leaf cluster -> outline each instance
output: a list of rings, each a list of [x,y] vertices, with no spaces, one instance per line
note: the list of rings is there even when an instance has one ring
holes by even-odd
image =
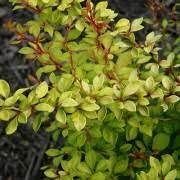
[[[146,35],[144,42],[136,41],[136,32],[143,29],[143,17],[131,21],[125,18],[116,21],[117,13],[110,9],[106,1],[99,2],[96,6],[91,1],[77,0],[11,0],[15,10],[25,8],[34,12],[34,18],[26,23],[22,24],[8,22],[7,27],[16,34],[16,39],[12,43],[24,46],[18,51],[25,55],[27,59],[39,62],[40,66],[33,78],[35,84],[30,87],[20,89],[13,93],[10,90],[9,84],[4,80],[0,80],[0,120],[7,122],[6,134],[13,134],[21,124],[29,123],[36,133],[43,123],[55,142],[62,136],[66,139],[63,147],[59,148],[51,147],[46,153],[53,162],[43,167],[45,176],[50,179],[62,180],[83,179],[98,180],[121,179],[128,177],[141,180],[149,179],[156,180],[161,179],[172,180],[179,176],[179,137],[178,133],[180,129],[178,118],[180,114],[179,104],[180,94],[179,62],[174,53],[170,53],[166,59],[160,59],[156,42],[160,40],[161,35],[151,32]]]

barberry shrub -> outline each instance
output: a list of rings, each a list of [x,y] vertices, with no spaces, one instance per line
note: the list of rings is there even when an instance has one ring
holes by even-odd
[[[24,46],[18,51],[25,55],[28,60],[37,61],[39,65],[35,75],[30,78],[35,83],[32,87],[23,88],[11,93],[9,85],[6,81],[0,79],[0,120],[7,122],[6,133],[9,135],[15,132],[19,125],[29,123],[36,133],[42,124],[52,136],[54,141],[58,141],[63,136],[65,140],[63,147],[51,146],[46,153],[49,157],[49,164],[42,168],[47,179],[64,180],[82,179],[99,180],[131,179],[146,180],[173,180],[180,177],[179,158],[179,138],[180,124],[178,120],[180,113],[180,92],[180,78],[178,72],[179,64],[176,54],[170,53],[166,59],[161,59],[158,55],[159,48],[155,46],[161,35],[151,32],[144,38],[144,42],[139,42],[135,37],[136,32],[143,29],[143,17],[132,21],[125,18],[118,20],[117,13],[107,7],[107,2],[103,1],[95,5],[91,1],[77,0],[10,0],[14,6],[14,10],[26,9],[34,13],[33,19],[23,24],[8,21],[5,26],[17,36],[12,43]]]

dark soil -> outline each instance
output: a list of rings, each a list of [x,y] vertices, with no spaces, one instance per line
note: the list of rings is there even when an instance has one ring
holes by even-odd
[[[41,173],[40,168],[43,162],[44,152],[47,149],[49,141],[49,136],[42,130],[36,135],[29,127],[25,126],[19,128],[18,132],[11,136],[7,137],[4,132],[4,124],[0,123],[0,180],[24,180],[41,179]],[[10,41],[13,35],[4,28],[3,29],[3,24],[6,20],[11,19],[18,21],[25,21],[32,17],[31,13],[23,11],[19,13],[12,12],[10,4],[5,0],[0,0],[0,79],[4,79],[8,81],[11,86],[12,90],[18,89],[20,87],[25,87],[30,85],[27,79],[27,75],[33,73],[35,68],[34,64],[30,62],[25,61],[23,57],[17,53],[18,49],[17,47],[10,45]]]
[[[41,173],[40,168],[42,164],[43,160],[44,153],[48,146],[49,141],[49,137],[48,136],[45,132],[41,131],[40,132],[36,134],[30,129],[26,126],[19,128],[19,129],[17,133],[9,137],[5,136],[1,129],[0,146],[0,180],[25,180],[42,179],[41,177]]]
[[[42,130],[36,134],[29,127],[25,126],[19,128],[18,132],[11,136],[6,136],[4,132],[4,124],[0,123],[0,180],[39,180],[43,179],[41,173],[40,168],[43,164],[45,160],[44,153],[47,148],[49,144],[49,136]],[[13,35],[3,28],[3,23],[8,19],[13,19],[17,21],[25,22],[28,19],[33,17],[31,13],[22,11],[18,13],[16,12],[12,12],[10,4],[5,0],[0,0],[0,79],[4,79],[8,81],[11,86],[13,90],[23,87],[29,86],[27,76],[35,71],[35,65],[31,62],[27,62],[22,56],[17,53],[18,48],[9,44],[9,41],[12,39]],[[119,12],[121,17],[135,18],[149,15],[146,5],[146,0],[109,0],[111,8],[112,8],[117,12]],[[94,2],[98,2],[98,0],[94,0]],[[172,0],[168,1],[172,3]]]

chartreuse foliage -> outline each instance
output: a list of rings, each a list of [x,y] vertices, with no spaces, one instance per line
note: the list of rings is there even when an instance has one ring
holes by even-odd
[[[19,89],[14,93],[10,93],[10,88],[7,82],[0,80],[0,120],[7,122],[6,134],[13,134],[21,124],[30,123],[36,132],[43,122],[56,142],[62,134],[66,139],[63,147],[50,149],[45,153],[53,160],[50,164],[44,167],[44,173],[48,179],[65,180],[80,179],[99,180],[122,179],[128,177],[132,179],[146,180],[172,180],[176,178],[180,178],[178,157],[180,152],[179,135],[180,125],[178,120],[180,113],[179,95],[180,89],[178,69],[179,61],[171,52],[166,59],[161,60],[158,54],[158,49],[155,44],[161,36],[151,31],[145,38],[145,42],[138,42],[135,37],[135,33],[143,28],[143,17],[132,21],[126,19],[114,20],[118,15],[108,7],[107,2],[103,1],[94,6],[91,1],[77,0],[11,0],[15,9],[27,8],[35,14],[33,19],[24,24],[20,24],[8,22],[6,26],[17,35],[13,44],[24,44],[19,53],[26,55],[27,59],[39,62],[40,66],[37,70],[35,76],[31,78],[36,85],[27,88]]]

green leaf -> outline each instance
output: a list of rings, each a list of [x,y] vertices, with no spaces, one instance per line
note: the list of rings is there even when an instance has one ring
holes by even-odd
[[[110,32],[106,33],[100,36],[100,40],[103,44],[106,49],[108,49],[112,46],[113,36],[109,34],[111,33],[108,33]]]
[[[164,162],[168,162],[171,166],[174,165],[175,165],[175,161],[171,155],[170,154],[166,154],[161,156],[163,161]]]
[[[24,7],[19,5],[15,5],[17,6],[14,6],[13,10],[12,8],[13,11],[21,9],[25,8]]]
[[[87,138],[86,134],[82,131],[77,137],[77,144],[76,142],[77,147],[83,147],[81,146],[85,145],[85,143],[87,139]]]
[[[100,127],[98,127],[94,126],[94,127],[90,129],[90,133],[92,137],[97,138],[101,137],[101,132]]]
[[[27,98],[28,102],[28,104],[32,104],[33,105],[37,103],[38,103],[38,98],[36,98],[36,94],[34,89],[33,91],[30,92]]]
[[[133,147],[132,146],[131,144],[124,144],[120,147],[120,151],[125,152],[131,151],[129,150]]]
[[[130,21],[127,19],[123,18],[121,19],[117,22],[116,27],[117,28],[119,32],[128,32],[130,28]]]
[[[157,41],[161,38],[161,35],[157,35],[157,37],[154,32],[151,32],[146,36],[146,40],[145,44],[148,45],[153,43]]]
[[[164,87],[168,90],[170,90],[172,88],[173,84],[172,80],[168,77],[166,76],[164,76],[162,80],[162,83]]]
[[[107,127],[103,129],[103,137],[107,142],[112,144],[113,146],[117,141],[117,133],[113,131],[111,131],[113,130]]]
[[[82,104],[81,105],[81,109],[83,109],[85,111],[90,111],[88,112],[99,110],[100,107],[98,107],[100,106],[95,103],[91,103],[85,102]]]
[[[85,127],[86,123],[86,118],[80,111],[76,111],[76,112],[72,114],[72,120],[76,129],[79,131],[80,131]]]
[[[28,3],[33,6],[37,6],[37,4],[38,0],[29,0]]]
[[[132,101],[125,101],[124,104],[124,108],[129,111],[131,112],[135,112],[136,110],[136,104]]]
[[[97,159],[96,160],[97,157],[96,152],[93,150],[91,150],[87,152],[85,158],[85,160],[89,167],[93,170],[95,166]]]
[[[129,141],[133,140],[137,137],[138,131],[139,130],[135,127],[133,127],[127,126],[126,131],[126,140]]]
[[[168,55],[167,59],[168,61],[173,62],[173,61],[175,58],[175,54],[176,53],[172,52]]]
[[[150,136],[151,137],[152,136],[153,126],[153,122],[148,123],[146,124],[147,123],[143,124],[141,124],[139,128],[139,131],[145,134],[146,135]]]
[[[160,66],[164,68],[170,68],[172,64],[175,57],[175,54],[174,53],[170,53],[167,58],[167,60],[161,60],[160,62]]]
[[[120,55],[119,53],[118,59],[116,64],[117,66],[115,67],[118,74],[122,76],[124,76],[128,78],[129,77],[128,75],[129,71],[130,71],[132,70],[125,67],[128,66],[130,63],[131,65],[132,60],[132,56],[131,51],[126,51],[122,53]],[[121,71],[118,70],[121,68]]]
[[[51,157],[53,157],[57,156],[61,154],[61,151],[57,149],[48,149],[46,152],[47,155]]]
[[[149,116],[149,110],[147,106],[139,106],[138,109],[139,113],[144,116]]]
[[[14,118],[8,125],[6,128],[6,134],[8,135],[12,134],[17,130],[18,124],[17,118]]]
[[[105,174],[101,172],[98,172],[94,174],[90,177],[90,180],[105,180],[106,179],[106,175]]]
[[[33,54],[35,52],[34,49],[33,49],[29,47],[24,47],[20,49],[19,52],[20,53],[25,55],[29,54]]]
[[[62,158],[61,156],[57,156],[59,157],[55,157],[54,156],[53,161],[52,163],[54,167],[58,168],[60,165]]]
[[[14,94],[16,96],[21,95],[25,92],[30,89],[30,87],[28,88],[21,88],[17,90]]]
[[[16,113],[14,111],[10,110],[9,110],[4,109],[0,110],[0,120],[7,121],[11,119],[11,118],[15,116]]]
[[[47,65],[45,66],[40,68],[36,71],[36,75],[38,79],[40,79],[43,73],[50,73],[56,70],[56,66],[54,65]]]
[[[128,158],[125,156],[119,156],[115,164],[114,171],[115,174],[121,173],[125,171],[126,171],[126,170],[128,167]]]
[[[41,54],[40,54],[38,58],[39,62],[42,63],[47,63],[48,62],[50,58],[49,54],[45,53]]]
[[[73,84],[74,78],[71,74],[63,74],[63,75],[58,82],[58,89],[63,92],[64,91],[68,90],[71,86]]]
[[[38,98],[41,98],[45,96],[48,92],[48,85],[45,81],[41,83],[41,84],[37,86],[36,90],[36,94]]]
[[[140,174],[137,174],[137,180],[148,180],[149,177],[148,174],[147,174],[143,171],[141,171]]]
[[[101,105],[108,105],[113,103],[113,99],[112,96],[102,96],[104,97],[100,97],[98,100]]]
[[[24,113],[20,113],[17,118],[19,123],[26,124],[27,122],[27,117]]]
[[[99,2],[96,6],[95,10],[98,11],[99,10],[103,10],[107,8],[108,4],[108,2],[106,1],[101,1],[103,2]]]
[[[29,33],[36,37],[38,37],[41,29],[40,27],[40,23],[37,21],[30,21],[26,24],[29,26]]]
[[[14,95],[10,97],[5,100],[3,105],[6,106],[12,106],[18,101],[19,97],[19,95]]]
[[[155,157],[150,156],[150,166],[153,167],[159,174],[161,171],[161,165],[158,159],[154,158]]]
[[[98,92],[98,96],[112,96],[113,94],[113,89],[109,87],[106,87],[102,89]]]
[[[45,3],[47,3],[51,0],[41,0]]]
[[[171,170],[171,164],[167,161],[166,161],[162,163],[162,172],[164,176]]]
[[[67,136],[69,133],[68,129],[64,129],[62,132],[63,137],[67,137]]]
[[[169,68],[171,66],[170,62],[166,60],[162,60],[161,62],[160,60],[160,66],[163,68]]]
[[[67,119],[66,117],[66,113],[60,108],[59,108],[56,114],[56,119],[57,121],[63,123],[61,124],[65,124]]]
[[[104,81],[105,81],[105,77],[102,73],[101,75],[97,76],[93,79],[93,88],[96,90],[98,90],[103,87]]]
[[[131,118],[127,121],[129,125],[133,127],[137,127],[137,129],[140,125],[140,123],[138,119],[136,118]]]
[[[40,114],[38,114],[33,120],[32,127],[35,132],[37,132],[39,129],[42,123],[43,119],[42,115]]]
[[[96,111],[85,111],[83,112],[85,116],[89,119],[96,119],[97,118],[97,114]]]
[[[69,98],[65,99],[62,103],[62,107],[73,107],[78,106],[78,102],[71,98]]]
[[[0,96],[3,96],[4,98],[8,97],[10,93],[10,89],[9,84],[5,81],[0,79]]]
[[[81,32],[84,30],[84,25],[82,21],[83,20],[77,20],[76,24],[75,25],[76,29]]]
[[[54,32],[54,29],[51,25],[47,24],[46,23],[44,30],[46,32],[52,37]]]
[[[101,171],[99,172],[103,171],[102,172],[106,170],[108,167],[108,163],[109,161],[105,159],[103,159],[99,161],[96,167],[96,172]]]
[[[154,137],[153,142],[152,148],[153,150],[157,150],[161,151],[167,148],[169,144],[170,140],[170,136],[167,134],[163,133],[159,133]]]
[[[84,82],[86,81],[81,81],[81,84],[84,91],[89,94],[90,92],[90,88],[88,84],[89,83]]]
[[[49,178],[56,178],[57,176],[57,174],[56,174],[54,169],[48,169],[44,171],[45,176],[47,176]]]
[[[143,18],[140,18],[136,19],[132,22],[131,27],[131,32],[139,31],[140,30],[144,28],[141,24],[142,24],[143,20]]]
[[[150,92],[154,89],[155,83],[155,82],[152,76],[148,78],[145,83],[146,89]]]
[[[179,101],[180,99],[180,97],[175,95],[172,95],[170,96],[165,99],[167,101],[165,102],[171,103],[175,103]]]
[[[173,169],[175,170],[170,171],[165,177],[164,180],[175,180],[177,175],[177,170]]]
[[[153,58],[151,56],[139,55],[137,62],[139,64],[143,64],[148,62]]]
[[[62,1],[60,5],[58,7],[59,10],[62,11],[63,11],[71,6],[70,3],[74,2],[72,1],[74,0],[65,0],[67,1]]]
[[[138,82],[136,83],[130,83],[125,87],[124,91],[123,96],[129,96],[136,93],[138,90],[140,86]]]
[[[105,119],[107,112],[107,108],[103,106],[103,107],[100,108],[98,112],[98,120],[103,121]]]
[[[85,162],[81,162],[78,166],[77,169],[81,172],[89,174],[91,174],[91,171],[87,164]]]
[[[37,105],[36,104],[35,109],[38,111],[49,112],[49,113],[53,112],[54,109],[55,108],[50,105],[46,103],[41,103]]]
[[[72,29],[68,34],[68,38],[67,36],[68,41],[71,41],[76,39],[81,35],[81,31],[80,31],[76,29]]]

